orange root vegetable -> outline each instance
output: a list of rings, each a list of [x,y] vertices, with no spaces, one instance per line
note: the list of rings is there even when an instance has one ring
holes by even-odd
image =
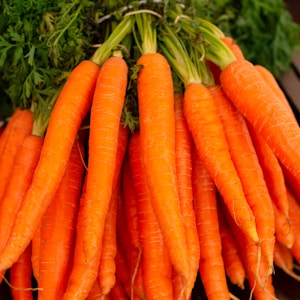
[[[17,259],[24,250],[31,240],[40,223],[41,219],[52,200],[63,176],[68,159],[78,131],[82,121],[90,107],[92,96],[96,82],[99,68],[96,64],[90,61],[83,61],[71,73],[60,94],[53,109],[45,137],[40,159],[33,177],[32,183],[24,198],[24,204],[22,210],[18,215],[13,226],[11,236],[0,258],[0,270],[8,269]]]
[[[31,255],[31,244],[29,244],[21,255],[18,259],[12,266],[10,269],[10,275],[11,293],[14,300],[33,300],[32,274]]]
[[[38,298],[42,300],[53,299],[61,299],[66,289],[69,276],[73,261],[75,238],[75,232],[77,215],[82,188],[84,173],[84,166],[81,158],[80,151],[83,152],[83,147],[79,147],[75,141],[69,159],[66,166],[65,172],[55,195],[42,218],[40,225],[40,231],[39,263],[38,286],[40,289],[38,292]]]
[[[174,299],[173,294],[171,278],[171,264],[164,239],[163,238],[162,233],[152,206],[151,198],[151,194],[149,189],[144,167],[141,146],[141,137],[139,132],[135,132],[130,138],[129,147],[129,155],[130,165],[132,173],[134,186],[137,196],[137,201],[139,228],[139,235],[142,251],[141,263],[142,265],[145,293],[146,299]]]
[[[300,154],[298,150],[300,147],[300,129],[284,104],[276,97],[274,93],[259,74],[253,64],[246,60],[238,60],[229,64],[222,72],[220,77],[222,86],[228,97],[245,117],[257,132],[259,132],[271,148],[281,162],[291,173],[295,178],[300,189]]]
[[[273,273],[273,255],[275,239],[275,223],[272,203],[270,195],[265,181],[263,172],[259,162],[245,119],[232,104],[226,96],[220,86],[215,85],[208,87],[212,95],[218,110],[219,115],[222,122],[231,157],[241,182],[245,196],[255,218],[256,227],[261,244],[262,255],[266,257],[269,268],[269,274]]]
[[[190,275],[187,284],[185,294],[186,299],[189,299],[196,280],[199,266],[200,252],[200,248],[193,204],[192,179],[192,160],[191,156],[192,138],[185,119],[183,109],[183,95],[179,93],[175,93],[175,144],[176,166],[177,185],[178,189],[180,206],[184,223],[187,240],[187,245],[189,254],[190,270]]]
[[[223,258],[222,253],[221,239],[218,220],[217,202],[216,187],[204,165],[194,148],[192,157],[193,167],[192,181],[193,187],[194,203],[197,226],[201,253],[200,258],[200,276],[208,299],[230,299],[230,296],[227,284]]]

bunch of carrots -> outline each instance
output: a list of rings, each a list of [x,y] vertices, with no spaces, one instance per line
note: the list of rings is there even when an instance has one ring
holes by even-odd
[[[300,259],[300,129],[286,98],[272,75],[266,68],[249,63],[232,38],[224,36],[218,28],[205,20],[188,18],[171,12],[166,20],[154,11],[132,11],[125,15],[90,60],[81,61],[44,111],[34,104],[28,109],[17,109],[0,133],[0,278],[10,286],[13,299],[34,299],[35,293],[40,300],[73,299],[191,299],[196,279],[199,273],[208,299],[238,299],[230,290],[227,281],[243,289],[247,283],[250,287],[249,299],[276,299],[276,290],[272,282],[274,266],[279,267],[296,280],[300,279],[295,268]]]

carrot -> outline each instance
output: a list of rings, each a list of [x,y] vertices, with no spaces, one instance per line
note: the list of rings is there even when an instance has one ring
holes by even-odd
[[[278,208],[277,208],[276,204],[273,203],[273,207],[275,219],[275,235],[276,241],[280,242],[280,243],[288,248],[291,248],[294,242],[295,238],[291,226],[289,218]]]
[[[190,269],[190,275],[187,284],[185,294],[186,300],[191,296],[191,292],[194,286],[198,271],[200,255],[200,249],[193,204],[192,179],[192,166],[191,151],[192,139],[184,116],[183,107],[183,95],[180,93],[175,93],[175,144],[176,166],[177,183],[179,196],[179,202],[184,222],[185,230],[187,239],[187,243],[189,255]]]
[[[273,255],[275,239],[275,223],[272,202],[256,152],[244,117],[239,113],[226,96],[220,86],[215,85],[208,88],[211,93],[218,110],[219,115],[222,122],[231,157],[236,169],[242,184],[244,193],[254,215],[258,234],[261,244],[262,255],[266,257],[269,268],[269,275],[273,270]]]
[[[45,137],[40,159],[33,177],[32,183],[25,196],[23,209],[18,215],[15,221],[10,238],[5,248],[0,257],[0,271],[9,268],[16,260],[29,243],[38,227],[42,217],[53,198],[61,180],[77,133],[82,121],[86,114],[91,104],[91,100],[99,70],[99,68],[93,61],[83,61],[73,70],[63,88],[56,102],[50,118],[49,123]]]
[[[132,294],[136,294],[143,298],[144,292],[143,284],[142,267],[140,263],[142,251],[139,233],[138,209],[137,202],[138,201],[136,192],[134,188],[134,184],[132,174],[132,172],[130,167],[129,156],[127,152],[124,163],[123,167],[122,180],[122,204],[119,208],[119,212],[122,214],[123,220],[118,223],[122,226],[126,227],[126,230],[123,229],[119,230],[122,240],[127,239],[129,240],[125,243],[122,243],[123,247],[123,251],[127,253],[127,257],[130,267],[130,274],[131,280]],[[120,212],[123,206],[124,213]]]
[[[252,64],[246,60],[237,60],[227,65],[221,74],[221,84],[228,97],[245,117],[257,132],[259,132],[269,145],[281,162],[291,173],[296,178],[299,187],[300,181],[300,155],[298,151],[300,144],[300,129],[282,103],[274,95]]]
[[[95,300],[99,299],[104,300],[105,298],[106,297],[102,297],[102,294],[101,289],[99,283],[99,282],[100,281],[96,280],[93,285],[86,299],[87,300]]]
[[[296,123],[297,122],[292,109],[283,91],[280,87],[276,79],[272,73],[265,67],[261,65],[254,65],[256,69],[263,78],[267,84],[276,95],[281,102],[285,105],[287,109],[290,113],[293,118],[295,118]]]
[[[245,59],[243,52],[238,44],[232,37],[228,36],[223,36],[225,37],[221,37],[222,42],[226,45],[227,45],[234,55],[237,60],[241,60]]]
[[[171,276],[171,265],[165,242],[152,206],[150,189],[149,188],[142,156],[141,137],[140,132],[136,131],[130,138],[129,147],[129,156],[134,185],[137,195],[137,200],[139,227],[139,234],[142,251],[142,264],[145,293],[146,299],[173,299]]]
[[[218,217],[220,236],[221,236],[222,256],[223,258],[225,271],[231,283],[235,284],[242,289],[244,289],[244,284],[246,277],[246,273],[235,237],[224,215],[222,210],[220,209],[220,205],[218,205]]]
[[[53,200],[48,207],[40,223],[40,237],[38,287],[40,287],[38,294],[38,299],[61,299],[67,285],[68,278],[73,261],[73,257],[75,238],[75,227],[84,174],[84,166],[79,152],[83,152],[83,147],[79,147],[75,141],[62,179]]]
[[[21,145],[25,137],[31,133],[33,124],[32,112],[27,109],[21,111],[16,118],[11,119],[12,124],[1,153],[0,158],[1,171],[0,174],[0,202],[2,201],[5,191],[10,178],[11,173],[19,146]]]
[[[294,242],[291,248],[291,252],[293,255],[295,260],[299,263],[300,263],[300,230],[299,232],[300,225],[300,221],[299,217],[300,211],[300,206],[298,201],[295,197],[294,193],[289,189],[291,188],[287,188],[287,192],[289,205],[289,216],[290,224],[294,237]]]
[[[189,265],[188,252],[184,226],[179,205],[179,198],[176,180],[175,145],[175,123],[174,100],[174,90],[170,66],[165,57],[156,51],[157,47],[156,35],[155,31],[151,26],[150,15],[142,13],[136,15],[143,42],[142,54],[137,61],[137,65],[141,67],[137,79],[138,104],[140,127],[141,151],[153,209],[162,232],[163,238],[168,251],[171,262],[178,273],[183,277],[186,284],[190,272]]]
[[[227,206],[236,223],[242,228],[243,232],[255,242],[259,241],[254,217],[245,196],[240,178],[232,161],[227,141],[225,136],[224,129],[211,93],[207,87],[202,83],[202,78],[196,66],[196,62],[191,60],[186,50],[181,46],[177,36],[166,26],[166,34],[163,34],[163,45],[161,45],[162,50],[172,63],[174,70],[183,81],[185,87],[184,96],[184,112],[187,123],[198,153],[213,181],[222,195]],[[230,180],[230,185],[227,184]]]
[[[248,123],[248,127],[251,137],[254,146],[264,175],[265,181],[267,185],[270,196],[272,200],[281,211],[288,217],[288,204],[286,192],[286,188],[284,174],[279,162],[277,158],[272,150],[260,134],[254,129],[252,125]]]
[[[227,286],[226,277],[222,252],[221,239],[218,220],[217,204],[216,187],[202,161],[194,148],[192,154],[193,169],[192,174],[192,179],[195,211],[201,255],[200,256],[200,263],[199,267],[201,279],[208,299],[230,299],[229,291]]]
[[[39,225],[31,241],[32,253],[31,260],[33,272],[33,276],[38,283],[39,277],[39,266],[40,240],[40,225]]]
[[[80,244],[76,244],[75,253],[76,259],[71,272],[67,290],[63,297],[64,300],[71,299],[85,299],[97,276],[102,247],[103,235],[105,220],[107,214],[112,193],[113,182],[118,142],[119,128],[122,109],[124,102],[127,83],[127,65],[124,59],[116,56],[112,56],[105,61],[100,70],[91,108],[89,146],[88,167],[86,189],[86,193],[84,205],[80,206],[79,213],[80,222],[77,222],[77,235],[81,236]],[[83,282],[82,276],[86,278]]]
[[[29,244],[21,255],[18,259],[12,266],[9,273],[10,275],[11,293],[14,300],[33,300],[32,274],[31,257],[31,244]]]
[[[116,159],[116,164],[114,172],[112,195],[110,201],[108,212],[106,217],[105,224],[103,242],[103,246],[100,261],[98,275],[98,280],[102,295],[108,295],[111,289],[115,282],[115,257],[117,249],[116,248],[116,227],[117,209],[118,199],[120,191],[120,182],[121,170],[128,142],[129,129],[120,124],[119,129],[118,143]]]

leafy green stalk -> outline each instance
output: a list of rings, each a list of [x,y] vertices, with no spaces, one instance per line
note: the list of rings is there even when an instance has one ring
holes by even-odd
[[[126,16],[123,19],[114,29],[104,42],[95,52],[91,59],[94,62],[101,66],[111,55],[113,50],[115,50],[126,36],[131,32],[133,28],[134,20],[132,17]]]

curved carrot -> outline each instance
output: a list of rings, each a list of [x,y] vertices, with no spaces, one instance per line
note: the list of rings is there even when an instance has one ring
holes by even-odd
[[[33,124],[32,111],[25,109],[20,112],[16,118],[11,119],[12,124],[0,156],[0,164],[1,168],[0,177],[0,202],[1,202],[5,193],[5,190],[9,181],[11,173],[19,146],[21,145],[25,137],[31,133]]]
[[[245,196],[241,182],[231,158],[228,144],[225,136],[224,129],[211,93],[207,87],[202,83],[202,77],[197,67],[202,68],[191,60],[189,55],[185,49],[181,44],[175,33],[166,26],[166,34],[163,34],[163,45],[161,45],[163,52],[169,59],[176,73],[182,80],[185,87],[184,94],[184,112],[186,120],[198,153],[211,177],[221,194],[233,218],[247,236],[254,241],[258,243],[259,239],[257,232],[254,215],[250,208]],[[230,180],[230,185],[227,184]]]
[[[84,166],[79,152],[83,152],[83,147],[81,147],[75,142],[71,151],[69,159],[62,179],[55,195],[42,218],[40,225],[40,237],[39,264],[38,287],[39,287],[38,296],[39,299],[61,299],[66,287],[73,260],[75,237],[75,227],[84,174]]]
[[[232,231],[222,211],[218,205],[218,216],[220,235],[221,237],[222,255],[223,258],[225,271],[231,283],[235,284],[242,289],[244,289],[244,283],[246,279],[246,274],[245,270],[237,243]]]
[[[75,256],[78,258],[74,264],[71,272],[68,287],[62,299],[81,299],[86,297],[97,276],[102,247],[103,234],[105,221],[112,193],[113,182],[117,151],[120,120],[127,86],[127,76],[128,68],[126,62],[120,57],[112,56],[104,62],[99,73],[91,107],[89,146],[88,166],[85,201],[79,210],[80,222],[77,222],[77,234],[82,237],[81,242],[75,250]],[[80,279],[85,276],[85,280]]]
[[[223,258],[222,253],[221,238],[219,229],[217,205],[217,200],[216,187],[209,174],[204,164],[194,148],[192,154],[193,169],[192,174],[192,179],[195,211],[201,255],[200,256],[200,263],[199,267],[200,275],[205,291],[206,295],[208,299],[230,299],[230,296],[227,284]]]
[[[188,252],[189,252],[190,272],[185,292],[186,299],[188,299],[191,295],[192,290],[194,286],[198,271],[200,255],[200,248],[193,204],[192,179],[192,161],[191,156],[192,138],[185,119],[183,109],[183,95],[180,93],[176,93],[175,96],[175,146],[176,166],[177,188],[178,186],[179,202],[184,223],[187,240]]]
[[[33,300],[32,274],[31,257],[31,244],[29,244],[21,255],[15,263],[11,266],[10,271],[10,275],[11,293],[14,300]]]
[[[298,150],[300,147],[300,129],[282,102],[278,100],[272,91],[268,86],[252,64],[246,60],[238,60],[229,64],[222,72],[220,77],[222,86],[224,91],[237,108],[253,126],[256,131],[260,133],[272,149],[281,162],[291,173],[295,177],[300,187],[300,154]]]
[[[266,258],[269,265],[269,274],[273,273],[273,255],[275,239],[275,223],[272,202],[256,152],[244,117],[240,114],[225,95],[221,87],[216,85],[208,87],[212,95],[218,110],[220,118],[222,122],[231,157],[236,169],[242,184],[244,193],[255,218],[256,226],[259,238],[261,242],[261,249],[262,253]]]
[[[82,121],[90,107],[92,95],[94,91],[99,68],[96,64],[90,61],[83,61],[73,70],[59,96],[52,111],[43,146],[40,159],[38,164],[30,187],[25,196],[23,210],[18,214],[13,227],[11,237],[0,257],[0,271],[9,268],[27,246],[39,225],[40,221],[48,206],[52,200],[63,176],[66,165],[77,133]]]
[[[140,134],[137,130],[130,138],[129,147],[129,156],[134,185],[137,195],[137,200],[139,227],[139,234],[142,251],[142,263],[145,292],[146,299],[173,299],[172,283],[170,278],[171,272],[171,264],[162,233],[152,206],[150,189],[149,190],[143,162],[141,146],[141,138]]]
[[[108,295],[111,289],[115,282],[115,257],[117,249],[116,242],[116,228],[117,210],[118,200],[120,189],[115,187],[119,184],[123,162],[128,143],[129,129],[120,124],[119,129],[118,142],[116,158],[116,166],[115,164],[112,192],[108,211],[105,222],[104,235],[102,245],[102,251],[99,265],[98,278],[99,284],[101,291],[102,296],[104,295]]]

